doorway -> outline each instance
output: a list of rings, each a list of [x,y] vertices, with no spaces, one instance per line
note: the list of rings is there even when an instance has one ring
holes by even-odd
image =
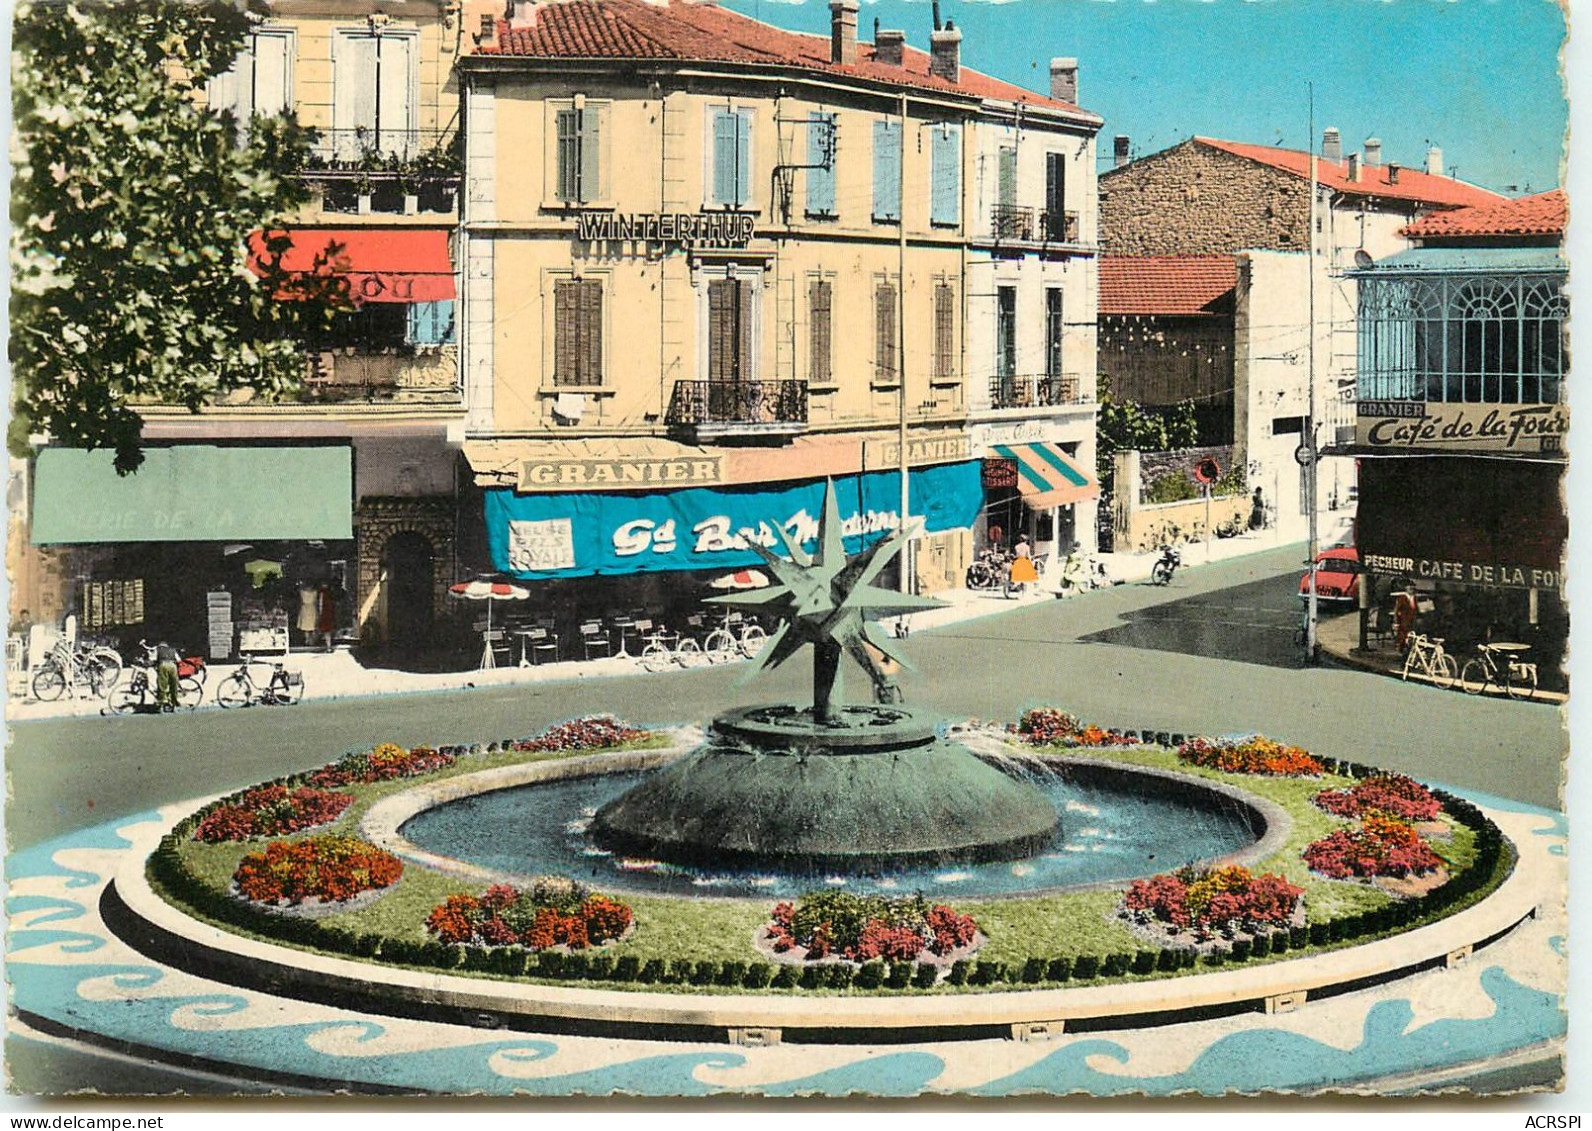
[[[433,625],[433,551],[430,541],[416,532],[402,532],[392,536],[385,545],[382,558],[385,598],[386,643],[391,651],[407,656],[417,655],[431,638]]]

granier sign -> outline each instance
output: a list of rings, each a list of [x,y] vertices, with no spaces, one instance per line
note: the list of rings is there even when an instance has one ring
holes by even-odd
[[[1563,439],[1569,427],[1567,406],[1560,404],[1493,404],[1409,401],[1361,401],[1358,406],[1357,444],[1366,448],[1387,450],[1494,451],[1533,454],[1563,452]]]
[[[621,459],[613,458],[525,460],[520,463],[517,490],[522,493],[598,490],[634,490],[685,487],[720,483],[723,479],[723,456],[695,456]]]

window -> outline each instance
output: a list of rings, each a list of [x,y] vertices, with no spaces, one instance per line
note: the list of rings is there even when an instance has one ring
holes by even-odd
[[[900,223],[902,139],[900,122],[886,119],[875,121],[873,143],[873,197],[872,218],[877,222]]]
[[[959,223],[960,195],[960,131],[954,126],[940,125],[931,132],[931,225],[955,226]]]
[[[998,152],[997,175],[997,203],[1002,209],[1015,207],[1017,196],[1017,151],[1015,147],[1002,146]]]
[[[876,288],[876,360],[875,383],[885,385],[894,385],[900,383],[900,370],[898,357],[897,304],[896,287],[890,283],[879,283]]]
[[[833,383],[831,322],[832,284],[824,280],[812,280],[809,287],[809,380],[812,384],[825,385]]]
[[[950,283],[942,282],[936,285],[934,295],[934,376],[938,383],[954,383],[956,379],[955,329],[956,319],[955,291]]]
[[[412,32],[386,30],[380,33],[343,31],[337,34],[333,48],[334,126],[332,139],[335,158],[354,161],[369,152],[410,158],[419,150],[416,134],[417,36]]]
[[[1057,152],[1046,153],[1045,214],[1043,224],[1046,240],[1057,242],[1069,242],[1066,219],[1066,192],[1065,155]]]
[[[449,344],[454,341],[454,303],[452,299],[408,304],[408,325],[406,339],[410,345],[434,345]]]
[[[259,28],[252,32],[231,68],[226,73],[213,77],[207,85],[207,99],[209,107],[217,111],[231,110],[242,125],[255,115],[271,116],[283,113],[292,108],[291,70],[294,51],[294,34],[291,29]]]
[[[1062,376],[1063,370],[1062,346],[1064,329],[1062,295],[1062,288],[1050,287],[1045,291],[1046,305],[1045,339],[1046,347],[1046,365],[1045,374],[1047,378],[1058,379]]]
[[[557,200],[568,203],[586,203],[602,199],[604,190],[601,181],[601,152],[604,114],[602,108],[589,105],[577,105],[556,111],[557,164],[555,194]]]
[[[566,279],[555,282],[554,337],[554,384],[561,386],[601,386],[603,377],[602,354],[602,286],[600,281],[587,279]]]
[[[714,206],[740,208],[751,201],[751,146],[752,110],[720,107],[710,111],[711,131],[711,161],[709,203]]]
[[[749,280],[731,276],[710,281],[708,291],[708,380],[714,382],[737,382],[752,379],[756,376],[754,342],[757,287]]]
[[[834,114],[814,113],[809,116],[806,180],[806,213],[809,218],[833,218],[835,214],[835,196],[836,118]]]
[[[1272,419],[1272,436],[1291,435],[1303,435],[1306,418],[1300,416],[1278,417]]]
[[[1014,378],[1017,372],[1016,313],[1017,288],[1010,286],[999,286],[997,290],[996,363],[996,376],[1006,379]]]

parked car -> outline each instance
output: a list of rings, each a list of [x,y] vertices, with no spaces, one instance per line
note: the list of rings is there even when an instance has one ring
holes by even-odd
[[[1323,550],[1317,558],[1316,584],[1318,601],[1346,605],[1358,605],[1360,561],[1357,549],[1351,545]],[[1310,576],[1307,571],[1300,579],[1299,594],[1301,600],[1308,600]]]

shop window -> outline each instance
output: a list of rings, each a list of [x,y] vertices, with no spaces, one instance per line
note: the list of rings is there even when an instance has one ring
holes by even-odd
[[[879,283],[875,290],[876,352],[875,383],[883,385],[896,385],[901,380],[898,353],[897,306],[896,287],[890,283]]]
[[[943,123],[931,130],[931,225],[956,227],[960,219],[960,130],[953,126]]]
[[[293,29],[285,28],[256,28],[249,36],[229,71],[208,80],[207,101],[210,108],[217,111],[231,111],[242,127],[253,115],[276,116],[293,108],[291,73],[295,42]]]
[[[875,222],[892,223],[900,222],[902,155],[902,136],[900,122],[883,119],[874,121],[873,142],[873,194],[872,217]]]
[[[417,35],[412,30],[386,29],[379,32],[338,31],[333,46],[333,156],[339,160],[357,160],[368,154],[414,156],[418,148],[416,132],[416,92],[418,77]]]
[[[80,606],[81,616],[80,628],[85,631],[98,631],[108,627],[141,624],[145,621],[144,579],[126,580],[88,581],[83,583]]]
[[[709,203],[714,206],[740,208],[751,202],[753,110],[720,107],[710,111],[711,135],[711,162]]]
[[[831,324],[832,284],[825,280],[813,280],[809,287],[809,345],[810,349],[809,370],[809,382],[818,385],[827,385],[833,382]]]
[[[557,110],[555,124],[557,143],[556,198],[564,203],[587,203],[602,199],[604,195],[601,154],[606,113],[603,107],[587,104]]]
[[[555,283],[554,336],[554,384],[561,386],[600,386],[603,381],[602,285],[599,281],[587,279],[563,279]]]
[[[934,359],[934,373],[936,381],[944,383],[954,382],[957,378],[956,371],[955,333],[956,317],[955,291],[952,285],[942,281],[935,286]]]
[[[806,216],[812,219],[832,219],[836,216],[835,175],[837,132],[835,114],[814,112],[810,115],[807,133],[808,147],[806,162]]]
[[[752,281],[735,276],[711,280],[708,289],[708,381],[733,382],[755,378],[756,285]]]

